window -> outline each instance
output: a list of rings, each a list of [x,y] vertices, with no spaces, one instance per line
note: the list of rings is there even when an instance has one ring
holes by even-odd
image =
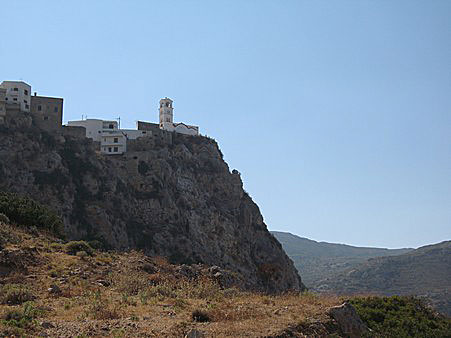
[[[114,152],[118,152],[118,147],[114,147]]]
[[[110,147],[108,147],[108,152],[111,152],[112,150],[112,148]]]
[[[18,91],[18,88],[13,88],[13,91]]]
[[[118,143],[118,138],[114,138],[114,143]]]
[[[41,111],[42,110],[42,106],[40,105],[38,105],[37,108],[38,111]]]
[[[54,108],[54,112],[58,112],[58,106],[55,106]]]
[[[46,120],[48,120],[48,116],[44,116],[44,120],[48,121]]]
[[[28,95],[28,90],[25,89],[24,91],[24,95]]]
[[[17,98],[13,98],[13,101],[17,101]]]
[[[29,109],[29,105],[27,103],[25,106],[26,109]]]
[[[113,124],[109,124],[109,129],[114,129],[114,125]]]
[[[142,134],[146,134],[146,131],[143,131]]]
[[[24,103],[28,103],[27,100],[24,100]]]
[[[104,138],[104,142],[106,142],[106,138]]]

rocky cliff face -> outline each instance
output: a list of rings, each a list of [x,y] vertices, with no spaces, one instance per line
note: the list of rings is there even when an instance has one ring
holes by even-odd
[[[230,172],[215,141],[204,137],[196,137],[164,132],[153,132],[153,136],[130,142],[126,155],[106,157],[97,153],[95,144],[91,140],[64,135],[51,135],[33,127],[24,125],[11,128],[2,127],[0,131],[0,190],[27,195],[52,207],[63,217],[69,239],[96,239],[115,249],[139,248],[149,255],[163,255],[178,263],[202,263],[219,266],[239,273],[246,279],[246,287],[274,292],[292,289],[302,289],[303,285],[291,261],[284,252],[278,241],[269,233],[257,206],[243,189],[240,174],[236,171]]]

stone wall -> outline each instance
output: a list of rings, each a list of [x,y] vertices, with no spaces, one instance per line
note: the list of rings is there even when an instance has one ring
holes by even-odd
[[[152,131],[156,130],[160,130],[159,124],[152,123],[140,121],[138,121],[137,124],[137,129],[140,130],[152,130]]]
[[[62,130],[63,135],[70,136],[78,138],[86,138],[86,130],[84,127],[78,126],[64,126],[63,125]]]
[[[33,123],[40,128],[47,131],[56,131],[61,130],[62,126],[63,106],[63,99],[59,98],[36,96],[31,96],[31,109],[30,111],[33,118]]]

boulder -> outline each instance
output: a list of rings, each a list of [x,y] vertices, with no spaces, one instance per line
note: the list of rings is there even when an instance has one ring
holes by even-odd
[[[333,307],[328,310],[328,315],[335,320],[343,333],[351,338],[358,338],[369,331],[369,328],[366,326],[358,315],[354,307],[350,303],[346,302],[341,305]]]

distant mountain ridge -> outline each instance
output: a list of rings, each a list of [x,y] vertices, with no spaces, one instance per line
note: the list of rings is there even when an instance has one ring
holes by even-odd
[[[412,248],[394,249],[363,247],[359,247],[342,244],[323,242],[319,242],[285,232],[270,231],[282,245],[287,254],[293,261],[296,267],[302,276],[304,284],[308,287],[314,288],[321,280],[355,267],[371,258],[387,256],[393,256],[407,253],[413,250]]]
[[[451,240],[432,245],[428,245],[398,256],[384,257],[369,259],[354,268],[324,279],[313,288],[319,291],[330,291],[335,293],[348,294],[374,293],[380,295],[414,295],[426,297],[440,311],[451,317]]]

